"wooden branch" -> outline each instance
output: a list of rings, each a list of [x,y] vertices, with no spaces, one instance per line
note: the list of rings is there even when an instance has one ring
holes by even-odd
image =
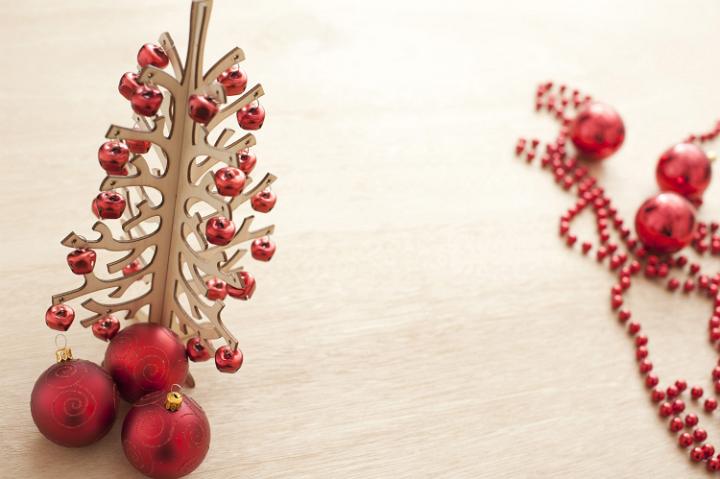
[[[178,54],[174,41],[169,33],[165,32],[159,36],[159,43],[168,56],[169,60],[174,72],[175,78],[182,81],[183,75],[183,66]]]
[[[144,306],[150,304],[149,300],[150,290],[139,297],[121,303],[109,304],[98,303],[95,299],[91,298],[83,302],[82,305],[85,309],[96,313],[96,315],[81,321],[81,324],[85,327],[89,326],[105,315],[112,314],[123,311],[127,312],[124,318],[130,318],[136,316],[137,312]]]
[[[267,173],[260,182],[257,183],[254,187],[249,190],[242,193],[233,198],[230,202],[230,209],[234,211],[237,208],[255,195],[271,186],[277,179],[275,175]]]
[[[116,125],[111,125],[106,133],[106,138],[111,139],[123,140],[125,141],[130,140],[149,141],[156,144],[164,150],[168,147],[168,138],[165,137],[163,132],[166,120],[166,117],[160,116],[155,122],[153,129],[149,131],[142,130],[118,126]]]
[[[181,85],[174,77],[162,70],[153,66],[146,66],[141,71],[138,79],[139,83],[160,86],[164,88],[170,92],[174,98],[178,98],[181,94]]]
[[[211,131],[224,120],[231,115],[237,112],[260,97],[264,95],[264,91],[261,85],[259,83],[245,93],[231,104],[220,110],[210,122],[206,126],[207,131]]]
[[[151,187],[159,190],[163,190],[163,178],[155,175],[151,171],[144,157],[140,156],[136,156],[129,162],[133,167],[137,169],[137,174],[125,176],[115,175],[108,175],[99,187],[104,191],[117,188],[138,187]]]

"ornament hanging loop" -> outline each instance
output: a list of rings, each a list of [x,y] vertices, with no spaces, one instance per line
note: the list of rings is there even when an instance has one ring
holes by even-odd
[[[72,351],[67,345],[67,340],[64,334],[59,334],[55,336],[55,344],[58,349],[56,351],[56,362],[60,363],[66,361],[73,359]],[[62,346],[59,344],[62,343]]]

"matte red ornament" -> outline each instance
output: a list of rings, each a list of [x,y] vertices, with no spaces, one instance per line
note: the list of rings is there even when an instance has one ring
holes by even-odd
[[[120,323],[118,319],[111,315],[107,315],[96,321],[92,326],[92,332],[96,338],[106,341],[110,341],[116,336],[120,329]]]
[[[127,165],[129,158],[129,150],[126,144],[116,140],[111,140],[102,144],[98,151],[98,159],[102,168],[109,173],[117,174]]]
[[[196,362],[203,362],[209,360],[211,356],[211,353],[206,341],[199,337],[193,337],[187,341],[186,346],[188,357],[191,361]]]
[[[229,96],[239,95],[245,91],[247,84],[247,75],[238,65],[234,65],[226,70],[217,77],[217,81],[224,87],[226,95]]]
[[[130,152],[136,154],[143,154],[147,153],[150,149],[152,144],[150,141],[134,140],[126,140],[125,142],[127,145]]]
[[[225,196],[236,196],[242,192],[246,181],[246,175],[239,168],[231,167],[223,167],[215,172],[214,177],[214,181],[219,194]]]
[[[256,280],[249,272],[245,271],[240,271],[238,274],[242,281],[244,286],[241,288],[236,288],[230,285],[227,285],[227,293],[232,297],[238,299],[245,300],[249,300],[255,292],[256,286]]]
[[[206,281],[207,292],[206,295],[208,299],[213,300],[224,300],[227,295],[227,286],[226,282],[217,278],[212,278]]]
[[[141,68],[151,65],[163,69],[169,64],[169,59],[163,48],[160,45],[149,43],[142,46],[138,52],[137,57],[137,61]]]
[[[696,224],[694,207],[683,197],[675,193],[665,191],[645,201],[638,210],[635,219],[635,228],[639,239],[647,249],[660,254],[674,253],[691,243]]]
[[[221,372],[226,373],[234,373],[238,371],[242,365],[243,361],[243,353],[238,349],[233,350],[229,346],[225,345],[216,350],[215,357],[216,368]]]
[[[238,152],[236,156],[238,160],[238,167],[245,175],[249,175],[255,167],[257,162],[257,158],[255,154],[248,149],[245,149]]]
[[[121,78],[118,87],[118,89],[121,95],[128,100],[131,100],[132,96],[140,85],[139,80],[139,74],[132,72],[126,72]]]
[[[219,108],[217,102],[209,96],[191,95],[188,100],[188,114],[193,120],[201,124],[205,125],[211,121],[219,111]]]
[[[64,304],[59,304],[52,306],[46,311],[45,318],[46,325],[52,329],[60,331],[67,331],[75,319],[75,313],[72,308]]]
[[[624,140],[625,130],[623,122],[619,114],[610,106],[596,102],[588,102],[579,112],[570,125],[570,138],[580,152],[589,159],[600,160],[609,156],[619,149]]]
[[[92,249],[83,248],[74,250],[67,255],[67,262],[72,272],[79,275],[89,274],[93,271],[96,260],[96,254]]]
[[[265,189],[257,194],[251,198],[251,205],[254,210],[263,213],[267,213],[271,211],[275,205],[277,200],[276,194],[269,189]]]
[[[106,351],[104,365],[117,384],[121,396],[127,401],[134,402],[145,394],[161,390],[167,390],[174,384],[183,384],[188,373],[188,363],[185,348],[175,333],[163,326],[153,323],[138,323],[122,329],[110,343]]]
[[[38,378],[32,391],[30,404],[33,420],[41,433],[54,443],[68,447],[79,447],[88,445],[100,439],[112,428],[117,412],[117,390],[111,378],[102,368],[91,362],[84,360],[71,359],[59,362],[50,367]]]
[[[692,143],[679,143],[667,150],[659,159],[656,170],[656,176],[658,184],[662,190],[675,192],[691,200],[698,200],[709,185],[712,172],[710,160],[702,148]]]
[[[257,130],[262,127],[265,119],[265,109],[260,105],[258,101],[253,101],[237,112],[237,120],[240,127],[246,130]]]
[[[126,202],[123,196],[113,191],[106,191],[98,194],[93,203],[93,212],[96,212],[97,216],[103,219],[117,219],[121,217],[126,207]]]
[[[163,96],[159,89],[145,85],[141,85],[134,93],[131,98],[131,104],[133,111],[139,115],[149,117],[155,115],[161,106],[163,100]]]
[[[186,395],[182,395],[182,402],[176,406],[171,406],[167,390],[162,390],[145,396],[134,405],[125,418],[122,430],[122,441],[123,449],[128,460],[139,472],[155,479],[175,479],[191,473],[202,463],[209,449],[211,433],[210,426],[204,411],[195,401]]]
[[[270,261],[272,258],[276,250],[276,245],[268,236],[264,236],[253,241],[251,245],[251,254],[254,259],[261,261]]]
[[[235,233],[236,229],[234,223],[230,220],[221,216],[216,216],[208,220],[206,226],[206,236],[209,243],[216,245],[226,245],[230,243]]]

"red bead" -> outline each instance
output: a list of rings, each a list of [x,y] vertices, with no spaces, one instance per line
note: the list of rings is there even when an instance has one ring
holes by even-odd
[[[98,338],[105,341],[110,341],[116,336],[120,329],[120,323],[118,319],[110,315],[107,315],[97,320],[92,326],[93,335]]]
[[[689,268],[690,274],[693,275],[697,274],[700,270],[701,269],[700,265],[696,263],[692,263]]]
[[[246,300],[250,299],[254,293],[256,286],[256,282],[254,277],[249,273],[245,271],[238,272],[242,281],[243,287],[241,288],[236,288],[230,285],[227,285],[227,291],[230,296],[237,299]]]
[[[635,339],[635,345],[638,346],[643,346],[647,344],[648,343],[648,339],[647,336],[643,335],[637,335]]]
[[[251,199],[251,205],[254,210],[263,213],[267,213],[271,211],[275,205],[277,200],[276,194],[269,189],[266,189],[254,195]]]
[[[206,286],[207,290],[206,295],[208,299],[213,300],[224,300],[228,294],[226,282],[217,278],[212,278],[206,281]]]
[[[236,227],[232,221],[222,216],[216,216],[208,220],[206,226],[206,235],[207,239],[211,244],[224,246],[231,242],[236,232]]]
[[[663,402],[659,407],[659,412],[660,416],[664,417],[668,417],[669,416],[673,413],[672,406],[669,402]]]
[[[117,174],[125,167],[129,160],[129,148],[123,143],[116,140],[111,140],[102,144],[98,151],[98,159],[102,168],[109,173],[113,174]]]
[[[206,342],[201,338],[197,337],[193,337],[188,340],[186,345],[186,349],[189,359],[194,362],[203,362],[209,360],[211,356],[210,350]]]
[[[680,399],[675,399],[672,404],[672,409],[675,414],[678,414],[684,411],[685,407],[685,402]]]
[[[138,80],[139,76],[137,73],[131,72],[126,72],[121,78],[118,87],[118,89],[122,96],[128,100],[130,100],[132,96],[140,85]]]
[[[695,386],[691,388],[691,397],[694,399],[698,399],[702,397],[704,393],[703,387]]]
[[[646,358],[648,355],[648,351],[647,347],[643,346],[641,346],[636,349],[636,359],[640,360]],[[668,389],[668,395],[670,395],[670,388],[674,388],[671,385]]]
[[[685,425],[689,427],[693,427],[698,424],[699,420],[697,415],[693,413],[690,413],[685,416]]]
[[[227,96],[232,96],[241,94],[245,91],[247,84],[247,75],[238,65],[234,65],[226,70],[218,76],[217,80],[224,88]],[[522,147],[518,153],[522,152],[525,146],[525,142],[523,139]]]
[[[676,379],[675,385],[679,392],[682,392],[686,390],[687,388],[687,383],[685,380],[679,379],[677,381]]]
[[[672,385],[667,387],[666,392],[668,399],[672,399],[678,396],[679,392],[677,388]]]
[[[668,290],[672,291],[676,291],[680,284],[679,280],[676,278],[672,278],[668,281],[667,286]]]
[[[628,325],[628,331],[631,335],[635,335],[636,334],[640,331],[641,327],[640,323],[634,322],[630,322]],[[651,364],[650,367],[652,367]]]
[[[658,384],[659,380],[658,376],[654,374],[651,373],[647,375],[645,379],[645,383],[646,387],[650,388],[655,386]],[[664,391],[663,393],[663,399],[664,397]]]
[[[649,372],[653,369],[653,365],[652,362],[646,359],[644,359],[640,361],[639,365],[639,369],[641,373],[645,373]]]
[[[251,245],[251,254],[254,259],[261,261],[270,261],[274,255],[276,250],[276,245],[268,236],[264,236],[253,241]]]
[[[651,394],[651,397],[652,401],[656,403],[664,400],[665,398],[665,392],[661,390],[657,389],[654,389]]]
[[[669,425],[669,429],[673,432],[678,432],[683,429],[684,429],[684,424],[682,420],[678,417],[674,417],[670,420]]]
[[[72,272],[79,275],[89,274],[93,271],[96,259],[96,253],[91,249],[83,248],[74,250],[67,255],[67,262]]]
[[[130,152],[136,154],[143,154],[147,153],[150,149],[152,144],[150,141],[134,140],[125,140],[125,144],[126,143]]]
[[[691,279],[687,279],[683,285],[683,290],[686,292],[690,292],[695,288],[695,284],[693,280]]]
[[[580,110],[570,126],[570,137],[575,146],[586,156],[591,159],[599,160],[607,157],[619,149],[624,140],[625,130],[622,119],[615,110],[604,104],[593,102],[587,104]]]
[[[149,43],[142,46],[138,52],[137,57],[137,61],[140,66],[143,67],[150,65],[163,69],[169,64],[169,59],[162,47],[156,44]]]
[[[715,452],[715,447],[710,444],[705,444],[701,447],[702,449],[704,454],[704,458],[707,459],[713,456]]]
[[[693,444],[693,440],[692,436],[688,433],[683,433],[679,435],[678,440],[678,444],[682,447],[686,448]]]
[[[714,472],[720,470],[720,459],[714,458],[707,460],[706,466],[708,471]]]
[[[255,167],[257,162],[257,156],[248,149],[245,149],[240,151],[236,154],[238,163],[238,167],[245,175],[249,175]]]
[[[234,373],[239,370],[243,362],[243,354],[239,349],[233,350],[228,346],[226,345],[216,349],[215,359],[216,367],[220,372],[229,373]]]
[[[611,306],[614,310],[619,308],[623,303],[623,299],[621,295],[620,294],[616,294],[611,297]]]
[[[656,170],[656,176],[659,187],[664,191],[673,191],[691,200],[700,198],[710,183],[712,171],[710,161],[703,149],[692,143],[679,143],[667,150],[659,159]]]
[[[225,196],[236,196],[241,193],[245,185],[246,179],[245,173],[242,172],[239,168],[231,167],[223,167],[215,172],[214,177],[214,181],[219,194]]]
[[[94,209],[97,210],[98,217],[105,219],[117,219],[121,217],[126,207],[126,200],[119,194],[112,191],[105,191],[98,194],[94,201]]]
[[[704,409],[709,412],[713,411],[717,408],[718,404],[716,399],[712,398],[707,398],[704,403]]]
[[[583,254],[585,254],[589,252],[592,247],[592,244],[589,242],[583,242],[582,245],[582,250]]]
[[[196,122],[205,125],[211,121],[219,111],[219,107],[216,101],[209,96],[191,95],[188,100],[188,113],[191,119]]]
[[[647,249],[660,253],[673,253],[688,245],[692,239],[695,226],[695,211],[692,205],[683,197],[671,192],[659,194],[645,201],[638,210],[635,220],[635,226],[638,237]]]
[[[705,458],[705,454],[702,448],[700,447],[696,447],[691,450],[690,456],[693,461],[697,462],[701,462]]]
[[[52,306],[46,311],[45,318],[46,325],[52,329],[60,331],[67,331],[73,322],[76,314],[72,308],[64,304],[58,304],[53,306]]]
[[[131,98],[131,104],[133,111],[139,115],[148,117],[153,116],[158,112],[163,100],[163,96],[159,89],[152,87],[141,85],[135,92]]]
[[[625,322],[630,319],[631,315],[631,311],[626,309],[621,309],[618,314],[618,317],[621,322]]]
[[[240,127],[246,130],[257,130],[262,127],[265,119],[265,109],[257,101],[253,101],[237,112],[237,120]]]
[[[707,433],[704,429],[698,428],[693,431],[693,438],[696,442],[700,442],[704,441],[707,437]]]

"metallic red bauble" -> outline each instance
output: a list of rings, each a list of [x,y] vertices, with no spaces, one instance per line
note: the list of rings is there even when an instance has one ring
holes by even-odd
[[[206,236],[209,243],[216,245],[226,245],[230,243],[235,234],[236,229],[234,223],[230,220],[221,216],[217,216],[209,219],[206,224]]]
[[[122,96],[129,100],[140,85],[138,80],[139,76],[137,73],[131,72],[126,72],[121,78],[118,87],[118,89]]]
[[[241,193],[244,187],[246,180],[245,174],[239,168],[231,167],[223,167],[215,172],[214,176],[214,180],[218,193],[223,196],[235,196]]]
[[[114,174],[119,174],[127,164],[129,159],[129,151],[127,145],[117,140],[111,140],[102,144],[98,151],[98,159],[102,168],[109,173]]]
[[[216,367],[220,372],[227,373],[234,373],[238,371],[242,365],[243,361],[243,353],[238,349],[233,350],[229,346],[225,345],[216,350],[215,359]]]
[[[144,154],[148,152],[151,147],[151,141],[133,140],[126,140],[125,143],[127,144],[129,151],[135,154]]]
[[[276,250],[276,245],[268,236],[264,236],[253,241],[251,245],[251,254],[254,259],[261,261],[270,261],[272,258]]]
[[[96,338],[106,341],[110,341],[116,336],[120,329],[120,323],[118,319],[111,315],[107,315],[96,321],[92,326],[92,332]]]
[[[658,184],[663,191],[673,191],[691,200],[699,200],[710,183],[712,171],[710,161],[703,149],[693,143],[679,143],[667,150],[659,159],[656,170],[656,176]]]
[[[238,65],[234,65],[226,70],[218,76],[217,80],[224,88],[226,95],[229,96],[239,95],[245,91],[247,84],[247,75]]]
[[[206,295],[208,299],[213,300],[224,300],[227,295],[227,286],[226,282],[217,278],[212,278],[206,281],[206,285],[207,291]]]
[[[45,318],[46,325],[52,329],[60,331],[67,331],[75,319],[75,313],[72,308],[64,304],[59,304],[52,306],[46,311]]]
[[[163,326],[152,323],[138,323],[122,329],[110,343],[106,351],[104,365],[117,384],[120,394],[127,401],[134,402],[147,393],[168,389],[174,384],[183,384],[188,373],[188,363],[185,348],[174,332]]]
[[[60,445],[68,447],[79,447],[88,445],[102,438],[112,427],[117,411],[117,390],[110,376],[100,367],[89,361],[76,359],[59,362],[47,369],[37,380],[32,392],[30,405],[33,419],[40,432],[48,439]]]
[[[138,471],[154,479],[175,479],[191,473],[202,463],[209,449],[211,435],[209,422],[202,408],[188,396],[183,395],[182,402],[176,411],[166,410],[167,390],[146,395],[131,408],[124,421],[122,431],[122,444],[127,459]]]
[[[247,300],[251,298],[256,288],[256,281],[254,277],[249,273],[245,271],[240,271],[238,274],[242,281],[244,286],[241,288],[236,288],[230,285],[227,285],[227,294],[234,298],[243,300]]]
[[[204,125],[208,124],[215,116],[218,113],[219,109],[217,102],[213,99],[211,97],[198,95],[191,95],[188,100],[188,114],[194,121]]]
[[[143,67],[150,65],[160,68],[165,68],[169,63],[169,59],[165,51],[160,45],[149,43],[142,46],[138,52],[137,57],[137,61],[140,66]]]
[[[580,110],[570,126],[570,138],[579,151],[587,158],[598,160],[606,158],[619,149],[624,140],[625,128],[620,115],[611,107],[602,103],[592,102],[587,104]]]
[[[97,195],[94,201],[93,212],[97,211],[97,216],[104,219],[116,219],[121,217],[126,207],[126,202],[123,196],[113,191],[104,191]]]
[[[187,341],[186,348],[189,359],[194,362],[201,362],[209,360],[211,356],[210,350],[206,342],[202,339],[198,337],[193,337]]]
[[[131,105],[134,112],[140,115],[149,117],[155,115],[161,106],[163,100],[163,96],[159,89],[145,85],[141,85],[134,93],[131,98]]]
[[[251,198],[251,205],[254,210],[263,213],[267,213],[271,211],[275,205],[277,200],[276,194],[269,189],[265,189],[257,194]]]
[[[264,108],[260,105],[258,101],[253,101],[237,112],[237,120],[240,127],[246,130],[257,130],[261,128],[264,122],[266,113]]]
[[[245,175],[249,175],[255,167],[257,162],[257,156],[248,149],[244,149],[237,153],[238,167]]]
[[[673,192],[666,192],[657,195],[645,201],[638,210],[635,219],[635,228],[639,239],[648,250],[662,254],[676,252],[691,243],[696,223],[694,207],[683,197]]]
[[[91,273],[93,270],[95,265],[97,254],[91,249],[81,248],[72,251],[67,256],[67,262],[71,270],[75,274],[82,275]]]

